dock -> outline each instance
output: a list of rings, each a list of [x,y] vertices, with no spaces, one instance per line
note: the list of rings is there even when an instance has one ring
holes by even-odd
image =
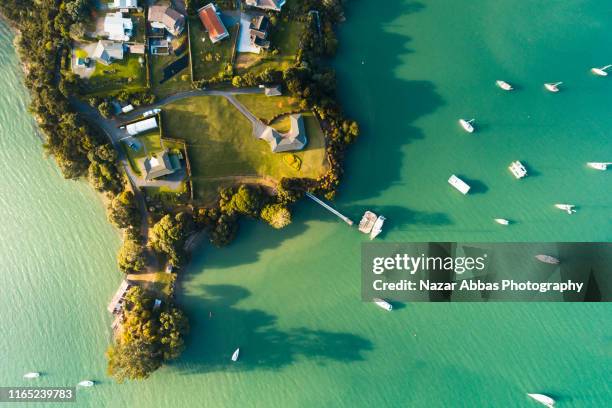
[[[353,225],[353,221],[336,210],[309,192],[304,193],[311,199],[315,202],[323,207],[341,219],[349,225],[351,226]]]

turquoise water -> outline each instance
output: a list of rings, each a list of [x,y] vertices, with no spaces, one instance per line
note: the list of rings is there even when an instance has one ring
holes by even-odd
[[[2,219],[0,286],[2,385],[22,385],[21,374],[34,370],[46,372],[39,384],[68,385],[90,377],[101,384],[78,394],[79,406],[138,407],[184,406],[269,407],[305,406],[530,407],[525,392],[544,392],[557,398],[561,407],[604,406],[611,398],[609,371],[611,361],[610,306],[605,304],[408,304],[389,314],[360,301],[360,246],[364,238],[310,202],[299,204],[293,225],[278,233],[259,223],[244,222],[238,240],[227,249],[201,248],[180,284],[180,300],[191,317],[193,329],[185,356],[145,382],[116,385],[105,377],[104,351],[108,340],[110,319],[104,307],[122,278],[113,261],[120,239],[105,219],[103,206],[87,185],[63,180],[51,160],[45,160],[31,119],[25,110],[26,96],[6,27],[0,30],[0,86],[11,90],[0,95],[0,212]],[[596,1],[522,2],[385,2],[384,8],[363,0],[351,2],[340,36],[342,46],[337,63],[342,100],[349,114],[359,119],[363,130],[360,142],[350,151],[346,180],[336,206],[356,219],[367,207],[385,214],[389,221],[382,240],[610,241],[611,174],[587,170],[585,161],[612,161],[609,111],[612,81],[590,76],[589,67],[606,65],[611,42],[609,8]],[[464,198],[445,183],[453,171],[471,181],[479,191]],[[532,176],[516,182],[506,169],[510,160],[524,160]],[[477,117],[478,132],[468,136],[457,127],[458,117]],[[572,218],[551,207],[562,200],[580,205]],[[566,85],[557,96],[543,92],[541,83],[559,80]],[[515,93],[503,93],[493,86],[495,79],[504,79],[518,86]],[[495,216],[518,221],[507,230],[491,222]],[[231,352],[240,345],[242,352],[240,363],[228,365]]]

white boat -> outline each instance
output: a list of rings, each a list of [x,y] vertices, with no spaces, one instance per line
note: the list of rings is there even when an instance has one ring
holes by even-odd
[[[608,74],[605,70],[611,67],[612,67],[612,65],[606,65],[606,66],[599,68],[596,67],[591,69],[591,72],[599,76],[607,76]]]
[[[472,119],[467,121],[463,119],[459,119],[459,122],[463,129],[469,133],[473,133],[474,132],[474,128],[472,124],[475,120],[476,119]]]
[[[40,377],[40,373],[38,372],[30,372],[23,375],[24,380],[25,379],[32,379]]]
[[[589,162],[588,161],[587,166],[592,168],[595,169],[604,171],[607,170],[607,166],[611,164],[612,164],[612,163],[606,162]]]
[[[560,260],[556,258],[549,255],[540,254],[535,256],[536,259],[544,263],[552,264],[556,264],[555,265],[560,263]]]
[[[527,175],[527,171],[523,164],[519,161],[515,161],[511,163],[511,164],[508,168],[517,179],[519,179],[523,178]]]
[[[559,90],[558,86],[562,84],[562,82],[559,82],[555,83],[545,83],[544,86],[548,91],[555,93],[559,91]]]
[[[542,394],[532,393],[528,393],[527,395],[531,398],[535,400],[543,405],[548,407],[550,408],[554,407],[555,401],[550,397]]]
[[[370,238],[371,240],[377,237],[382,231],[382,227],[386,219],[385,217],[381,215],[376,220],[372,229],[370,233]]]
[[[378,298],[374,298],[373,300],[375,304],[384,309],[388,311],[391,311],[392,309],[392,305],[388,302],[382,299]]]
[[[575,208],[574,210],[575,205],[567,204],[555,204],[555,207],[562,210],[566,211],[567,213],[571,215],[571,214],[576,212]]]
[[[496,83],[497,86],[503,90],[508,91],[514,90],[513,89],[513,87],[508,83],[502,80],[497,80]]]
[[[94,381],[90,380],[83,380],[78,383],[79,386],[86,387],[90,387],[95,385]]]
[[[235,362],[239,359],[239,354],[240,350],[241,349],[237,348],[232,355],[231,359],[234,363]]]
[[[363,216],[360,222],[358,227],[359,231],[365,234],[369,234],[374,226],[377,219],[377,215],[374,213],[370,211],[366,211]]]
[[[499,224],[502,225],[506,226],[510,224],[510,221],[506,219],[500,218],[495,218],[494,221]]]
[[[448,180],[449,183],[464,195],[468,193],[471,187],[466,183],[455,175],[453,173]]]

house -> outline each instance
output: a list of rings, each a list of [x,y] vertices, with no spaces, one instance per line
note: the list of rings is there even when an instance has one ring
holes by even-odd
[[[266,38],[268,38],[268,30],[270,25],[270,21],[268,17],[264,15],[259,15],[252,20],[249,27],[249,31],[251,44],[257,47],[267,49],[270,47],[270,41]]]
[[[273,152],[283,152],[299,150],[303,149],[307,142],[307,139],[302,115],[298,114],[290,115],[291,128],[289,132],[282,134],[273,129],[272,127],[268,126],[266,128],[259,138],[268,142]]]
[[[76,62],[75,63],[76,67],[81,68],[89,68],[91,61],[89,57],[85,57],[87,58],[76,58]]]
[[[132,282],[124,279],[106,309],[112,314],[116,314],[121,312],[123,306],[124,298],[128,290],[133,286]]]
[[[135,9],[138,7],[137,2],[137,0],[113,0],[113,2],[109,3],[108,6],[111,9]]]
[[[280,96],[282,95],[281,86],[279,85],[273,85],[269,86],[264,86],[264,94],[267,96]]]
[[[133,123],[127,125],[126,128],[127,133],[132,136],[157,128],[157,122],[155,116],[150,118],[146,119]]]
[[[104,21],[104,26],[103,30],[107,35],[109,40],[122,41],[128,41],[132,35],[133,27],[133,23],[130,17],[124,18],[122,12],[118,12],[114,13],[109,13],[105,16]]]
[[[110,65],[113,61],[118,60],[122,60],[124,52],[124,47],[122,43],[117,43],[112,41],[104,40],[99,40],[92,56],[95,60],[106,65]]]
[[[145,169],[146,173],[146,180],[151,180],[168,175],[173,173],[180,168],[180,162],[173,162],[167,150],[164,150],[159,157],[153,157],[145,159],[144,164]]]
[[[177,11],[171,8],[167,5],[154,5],[149,8],[148,15],[148,20],[152,28],[165,29],[174,36],[180,35],[183,31],[185,27],[185,17]]]
[[[246,5],[266,10],[281,11],[282,6],[286,3],[286,0],[245,0]]]
[[[145,52],[145,44],[141,43],[139,44],[129,44],[129,52],[133,54],[144,54]]]
[[[214,4],[210,3],[203,7],[198,10],[198,15],[203,25],[208,33],[210,39],[212,43],[215,43],[230,36],[220,17]]]
[[[150,40],[149,44],[150,46],[150,51],[151,55],[170,55],[170,43],[165,39],[154,38]]]

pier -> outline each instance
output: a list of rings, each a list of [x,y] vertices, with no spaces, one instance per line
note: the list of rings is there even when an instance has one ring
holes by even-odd
[[[309,192],[304,193],[311,199],[341,219],[349,225],[351,226],[353,225],[353,221],[336,210]]]

